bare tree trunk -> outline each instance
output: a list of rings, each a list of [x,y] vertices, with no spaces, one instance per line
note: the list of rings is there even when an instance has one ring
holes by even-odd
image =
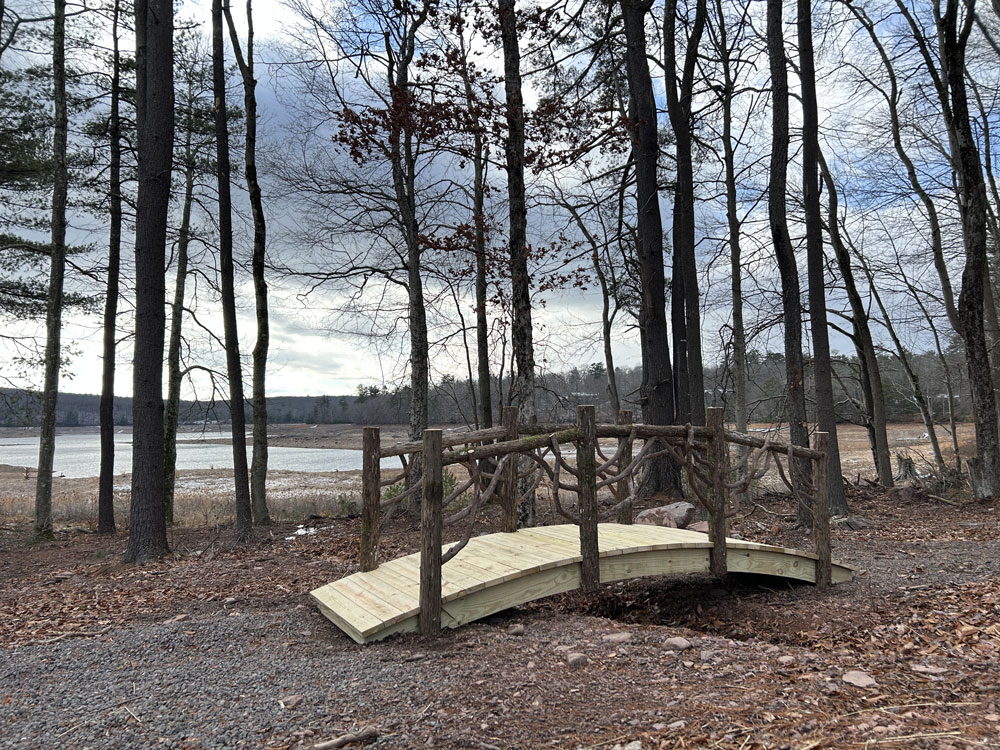
[[[98,502],[98,534],[114,534],[116,530],[114,511],[114,389],[116,364],[117,312],[119,297],[122,219],[121,168],[121,129],[120,108],[121,86],[121,60],[119,46],[119,23],[121,8],[120,0],[115,0],[113,7],[112,30],[112,46],[111,97],[109,118],[110,140],[109,188],[110,214],[107,285],[103,317],[102,386],[99,411],[101,456],[100,460]]]
[[[560,205],[570,213],[579,229],[584,236],[591,248],[591,264],[599,283],[602,295],[602,340],[607,376],[609,397],[612,414],[616,416],[620,410],[620,400],[614,368],[614,361],[612,344],[613,326],[615,313],[611,311],[611,301],[612,293],[608,283],[606,275],[600,261],[600,247],[596,238],[586,225],[576,206],[567,200],[559,200]]]
[[[731,274],[734,384],[733,405],[735,428],[737,432],[747,432],[749,419],[746,385],[746,338],[743,311],[741,224],[738,211],[735,151],[732,130],[735,84],[733,78],[732,64],[722,0],[716,0],[718,23],[718,48],[723,79],[721,98],[723,123],[722,138],[726,193],[727,218],[729,238]]]
[[[499,0],[499,18],[504,60],[504,82],[508,131],[505,146],[508,183],[510,263],[513,315],[511,335],[516,366],[514,389],[522,425],[536,423],[535,378],[530,283],[526,232],[527,222],[524,174],[524,112],[520,68],[520,57],[515,0]],[[536,513],[534,495],[527,498],[519,509],[520,525],[534,526]]]
[[[53,162],[53,191],[51,211],[51,241],[50,272],[46,316],[45,372],[42,399],[41,425],[35,499],[35,517],[32,538],[37,541],[54,539],[52,516],[52,478],[55,447],[55,426],[61,364],[61,322],[66,253],[67,200],[68,184],[67,151],[68,127],[65,52],[65,0],[54,0],[53,48],[52,56],[54,101]]]
[[[997,388],[1000,383],[1000,319],[998,319],[992,276],[989,259],[987,259],[987,271],[983,280],[984,331],[986,339],[986,344],[990,366],[990,373],[994,394],[996,399]],[[1000,409],[1000,402],[997,407]]]
[[[605,361],[607,384],[611,411],[612,415],[617,415],[620,410],[620,399],[618,391],[612,343],[614,315],[610,309],[611,295],[605,274],[601,266],[596,246],[592,254],[592,263],[602,291],[602,310],[601,314],[602,328],[602,339]]]
[[[815,68],[812,33],[811,0],[797,0],[797,23],[803,120],[802,133],[803,193],[805,217],[810,317],[813,349],[813,375],[816,403],[816,411],[819,431],[829,433],[827,479],[830,514],[845,515],[849,512],[842,475],[832,383],[832,369],[827,321],[825,285],[825,260],[823,241],[818,160],[819,154]],[[812,510],[804,505],[798,507],[798,520],[804,524],[811,523]]]
[[[944,352],[940,336],[933,318],[923,300],[923,296],[907,281],[907,287],[919,307],[932,334],[938,359],[942,367],[947,397],[947,408],[949,420],[949,427],[956,470],[961,472],[961,458],[958,444],[953,381],[950,367]],[[937,445],[937,437],[933,430],[929,430],[928,434],[932,436],[932,447],[935,452],[935,460],[939,472],[944,472],[944,462],[940,449]],[[925,405],[926,412],[930,415],[930,409]],[[901,264],[897,264],[900,268],[902,274]]]
[[[176,444],[182,376],[180,362],[181,341],[183,322],[185,290],[188,270],[188,252],[190,240],[190,227],[196,164],[196,157],[192,150],[192,136],[195,125],[191,116],[192,101],[188,109],[185,137],[184,194],[176,260],[174,297],[171,307],[170,330],[166,356],[168,385],[164,422],[164,510],[166,522],[171,525],[174,520],[174,503],[177,448]]]
[[[787,224],[786,199],[789,134],[789,98],[783,32],[783,4],[778,0],[767,0],[767,39],[772,85],[772,148],[770,162],[768,209],[771,234],[782,285],[782,295],[787,397],[787,414],[792,444],[808,447],[803,370],[802,335],[800,288],[797,266]],[[808,461],[800,465],[800,475],[806,476],[809,470]]]
[[[705,425],[705,401],[701,341],[700,300],[695,249],[695,218],[692,137],[693,122],[691,113],[694,81],[699,47],[707,16],[707,0],[697,0],[678,90],[677,84],[676,35],[677,0],[666,0],[664,11],[664,61],[667,110],[675,137],[676,171],[673,218],[673,255],[672,304],[674,331],[676,414],[677,420]]]
[[[136,96],[139,180],[136,219],[136,289],[135,342],[133,362],[133,424],[132,491],[128,545],[124,555],[125,560],[139,563],[160,557],[169,551],[163,510],[164,438],[162,378],[165,312],[165,251],[174,127],[173,96],[173,9],[171,0],[136,0]]]
[[[636,174],[637,226],[636,242],[642,290],[640,325],[643,363],[642,403],[644,421],[650,424],[671,424],[674,420],[673,378],[667,334],[662,229],[658,198],[658,150],[655,100],[646,54],[645,15],[648,5],[640,0],[621,0],[621,4],[627,48],[625,58],[630,97],[629,118],[633,127],[633,146]],[[679,472],[675,464],[665,457],[652,462],[637,494],[648,496],[660,491],[677,491],[680,486]]]
[[[960,208],[966,259],[958,312],[964,333],[976,432],[977,455],[972,472],[975,495],[980,499],[1000,496],[1000,431],[998,427],[996,401],[991,378],[984,326],[983,280],[987,275],[986,188],[976,140],[972,131],[965,80],[965,52],[975,13],[975,0],[969,0],[963,25],[959,27],[960,0],[948,0],[940,26],[939,38],[941,63],[950,92],[952,108],[949,129],[952,142],[952,159],[956,167],[961,199]]]
[[[421,248],[416,203],[416,159],[414,154],[412,125],[408,122],[411,114],[409,110],[410,66],[414,55],[418,30],[427,17],[429,6],[426,2],[412,19],[406,21],[406,26],[395,54],[395,66],[390,65],[388,83],[391,94],[394,115],[390,119],[389,142],[393,187],[399,215],[400,227],[406,246],[406,257],[410,351],[410,405],[409,416],[410,436],[412,440],[421,440],[428,421],[429,356],[427,327],[421,269]],[[408,486],[422,482],[422,464],[419,457],[415,455],[413,466],[407,479]],[[420,503],[419,489],[413,505]]]
[[[893,487],[893,476],[886,429],[886,410],[882,378],[864,302],[857,288],[848,250],[842,240],[839,229],[838,202],[837,189],[824,158],[820,152],[819,161],[826,186],[829,206],[828,230],[850,305],[858,354],[862,363],[865,397],[870,413],[871,442],[879,483],[885,487]]]
[[[473,127],[473,145],[472,162],[474,170],[473,200],[474,248],[476,266],[475,279],[476,317],[477,373],[480,410],[480,427],[493,427],[493,418],[489,350],[489,334],[487,312],[488,295],[486,270],[487,266],[485,232],[485,175],[487,163],[483,132],[477,122]],[[461,68],[467,107],[471,110],[475,106],[476,100],[469,74],[464,36],[459,34],[463,61]]]
[[[878,290],[875,284],[874,274],[862,256],[856,253],[869,282],[871,293],[883,317],[883,323],[893,342],[898,360],[902,366],[913,393],[914,401],[920,413],[929,437],[936,466],[939,472],[943,472],[945,467],[928,402],[918,376],[910,361],[908,352],[899,338]]]
[[[245,176],[249,195],[254,231],[251,267],[254,289],[256,321],[256,340],[252,355],[253,446],[250,473],[250,486],[253,520],[258,526],[271,524],[266,496],[266,482],[268,466],[268,451],[266,385],[266,369],[269,346],[268,288],[265,276],[266,254],[266,222],[256,164],[257,118],[256,82],[254,68],[254,33],[252,0],[246,0],[247,44],[245,57],[242,51],[229,5],[226,0],[224,10],[233,48],[243,83],[246,131],[245,146]]]
[[[221,287],[220,291],[223,320],[231,420],[236,510],[236,534],[238,542],[247,542],[252,538],[253,524],[246,451],[244,397],[235,303],[232,230],[231,178],[226,100],[226,80],[223,37],[222,0],[213,0],[212,9],[213,79],[219,211],[219,256]]]

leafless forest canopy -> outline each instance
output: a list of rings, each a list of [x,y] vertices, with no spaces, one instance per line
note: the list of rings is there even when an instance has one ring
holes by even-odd
[[[266,521],[267,423],[286,421],[406,422],[414,440],[430,422],[493,426],[503,405],[516,405],[524,421],[567,421],[577,403],[596,403],[608,422],[624,408],[650,424],[704,424],[706,406],[721,406],[737,431],[754,422],[782,423],[796,444],[848,421],[867,428],[879,483],[892,485],[886,422],[920,420],[931,437],[937,472],[967,471],[977,497],[1000,495],[998,261],[1000,254],[1000,200],[994,144],[1000,121],[1000,20],[997,3],[970,0],[682,1],[291,0],[279,7],[212,1],[211,14],[166,0],[87,2],[0,2],[0,307],[6,425],[37,421],[41,431],[35,533],[51,535],[51,471],[56,424],[100,424],[106,453],[115,423],[134,426],[130,558],[159,555],[171,511],[173,443],[179,423],[217,413],[253,434],[253,462],[234,444],[238,534]],[[380,370],[357,372],[358,389],[286,404],[269,393],[295,370],[288,351],[351,372],[353,352],[368,351]],[[58,400],[60,373],[101,368],[100,401]],[[955,424],[975,422],[976,456],[959,456]],[[100,331],[101,353],[81,354],[74,339],[81,325]],[[101,528],[111,530],[109,462],[103,456]],[[831,482],[842,485],[834,438]],[[128,409],[114,402],[115,391],[132,393]]]

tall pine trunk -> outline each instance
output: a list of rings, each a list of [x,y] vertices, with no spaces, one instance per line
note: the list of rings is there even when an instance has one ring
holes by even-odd
[[[232,213],[229,145],[226,100],[226,79],[223,40],[221,0],[213,0],[212,9],[213,76],[219,212],[219,256],[221,287],[221,295],[231,420],[236,512],[236,535],[239,542],[246,542],[252,538],[252,514],[246,452],[244,398],[235,303],[232,231]]]
[[[116,530],[114,511],[114,391],[116,364],[117,312],[119,299],[122,220],[121,167],[121,123],[120,112],[121,84],[120,80],[121,66],[118,31],[121,8],[119,0],[115,0],[113,8],[112,29],[112,67],[110,113],[109,117],[110,153],[109,178],[110,217],[106,296],[103,315],[102,385],[99,409],[100,435],[100,460],[98,502],[98,534],[113,534]]]
[[[65,0],[54,0],[53,49],[52,56],[54,101],[53,166],[53,191],[51,209],[51,240],[50,273],[47,301],[45,363],[38,465],[36,484],[33,539],[37,541],[53,539],[52,502],[52,478],[55,447],[55,428],[61,361],[61,326],[63,291],[66,260],[66,215],[68,184],[67,153],[68,125],[66,86],[65,45],[66,5]]]
[[[524,173],[525,159],[524,107],[521,82],[519,41],[514,0],[499,0],[499,21],[502,41],[504,65],[504,83],[508,131],[505,143],[509,208],[509,268],[511,277],[513,318],[511,331],[513,351],[516,368],[514,375],[514,397],[520,413],[520,421],[528,425],[536,422],[535,372],[527,236],[527,216]],[[521,525],[534,526],[536,513],[533,493],[524,502],[519,510]]]
[[[163,508],[164,438],[162,382],[165,314],[165,250],[174,131],[173,56],[173,8],[171,0],[136,0],[136,98],[138,142],[138,194],[136,216],[136,283],[135,338],[133,362],[133,428],[132,487],[129,540],[124,557],[126,561],[143,562],[160,557],[169,552]]]
[[[829,434],[827,474],[830,512],[836,515],[846,515],[848,510],[841,466],[832,383],[832,369],[826,307],[825,280],[825,263],[820,196],[819,167],[818,118],[812,29],[811,0],[797,0],[797,20],[800,79],[803,118],[802,125],[802,172],[805,219],[809,306],[813,351],[813,373],[818,429]],[[799,521],[805,523],[811,520],[810,509],[800,504],[798,508]]]
[[[783,31],[782,0],[767,0],[767,42],[772,84],[772,142],[768,202],[768,210],[771,235],[782,286],[782,296],[786,377],[786,416],[789,426],[791,443],[805,447],[808,443],[803,368],[801,306],[798,271],[787,223],[786,197],[789,138],[789,97]],[[809,471],[808,461],[799,462],[799,476],[806,477]],[[798,490],[804,490],[804,482],[799,481]]]
[[[707,16],[707,0],[697,0],[678,88],[676,48],[677,42],[676,24],[677,0],[667,0],[664,11],[664,59],[667,111],[675,135],[676,178],[673,215],[673,246],[672,311],[674,336],[676,420],[698,424],[705,424],[705,401],[701,343],[700,300],[695,249],[695,208],[692,148],[692,101],[698,51]]]
[[[620,0],[627,46],[625,58],[630,100],[629,115],[633,129],[633,151],[635,159],[637,216],[637,249],[642,290],[640,321],[643,374],[641,390],[643,417],[647,424],[671,424],[674,420],[673,377],[667,333],[662,228],[659,204],[658,175],[658,139],[655,98],[646,53],[645,14],[649,5],[637,0]],[[648,496],[660,491],[676,491],[680,485],[679,472],[675,464],[665,456],[652,461],[642,480],[639,495]]]

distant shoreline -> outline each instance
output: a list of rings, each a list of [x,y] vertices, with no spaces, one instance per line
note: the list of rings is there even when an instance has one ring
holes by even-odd
[[[353,450],[361,450],[363,425],[343,424],[269,424],[269,445],[275,447],[320,448],[331,448]],[[230,438],[213,436],[219,432],[229,432],[230,424],[214,424],[206,427],[201,425],[181,425],[178,431],[179,442],[197,442],[219,444],[230,444]],[[408,425],[381,425],[382,444],[387,446],[407,439]],[[37,427],[18,428],[0,427],[0,438],[36,438],[40,435]],[[56,435],[82,435],[99,433],[99,426],[81,426],[77,427],[57,427]],[[131,426],[116,426],[115,434],[131,434]]]

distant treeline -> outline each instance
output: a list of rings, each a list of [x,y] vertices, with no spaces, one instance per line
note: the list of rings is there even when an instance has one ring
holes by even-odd
[[[354,394],[267,398],[269,423],[383,424],[408,422],[409,388],[359,384]],[[577,404],[597,404],[601,420],[612,420],[607,389],[607,372],[601,363],[539,376],[538,419],[548,422],[573,421]],[[936,353],[910,356],[913,374],[923,383],[940,387],[926,388],[929,405],[937,420],[947,420],[949,377],[956,419],[969,419],[969,393],[960,350],[940,356]],[[748,353],[748,400],[752,422],[776,423],[784,421],[785,366],[783,353]],[[473,394],[468,381],[446,376],[430,388],[428,408],[431,424],[474,424]],[[893,421],[915,421],[920,419],[912,387],[897,358],[882,354],[880,358],[888,420]],[[860,423],[862,397],[856,358],[836,359],[834,388],[838,415],[843,422]],[[0,425],[7,427],[38,427],[41,401],[37,393],[0,388]],[[60,393],[56,421],[61,427],[98,426],[98,395]],[[180,423],[188,425],[231,421],[227,403],[218,401],[181,401]],[[706,405],[730,407],[731,386],[729,368],[725,365],[706,369]],[[641,380],[640,368],[616,368],[619,391],[639,419],[642,407],[636,401]],[[114,399],[115,425],[131,425],[131,398]],[[494,381],[492,392],[507,398],[509,383]],[[253,411],[248,403],[244,409],[249,420]],[[496,420],[502,403],[493,404]]]
[[[274,397],[267,400],[270,423],[340,423],[353,421],[350,409],[357,396],[304,396],[300,397]],[[33,392],[0,388],[0,425],[7,427],[38,427],[40,418],[40,394]],[[60,393],[57,411],[57,425],[62,427],[99,426],[99,396],[91,394]],[[226,423],[230,421],[229,405],[222,401],[181,401],[179,416],[181,425],[198,425],[208,423]],[[114,400],[114,423],[120,426],[130,426],[132,418],[132,398],[117,396]],[[253,409],[247,404],[245,411],[249,417]]]

